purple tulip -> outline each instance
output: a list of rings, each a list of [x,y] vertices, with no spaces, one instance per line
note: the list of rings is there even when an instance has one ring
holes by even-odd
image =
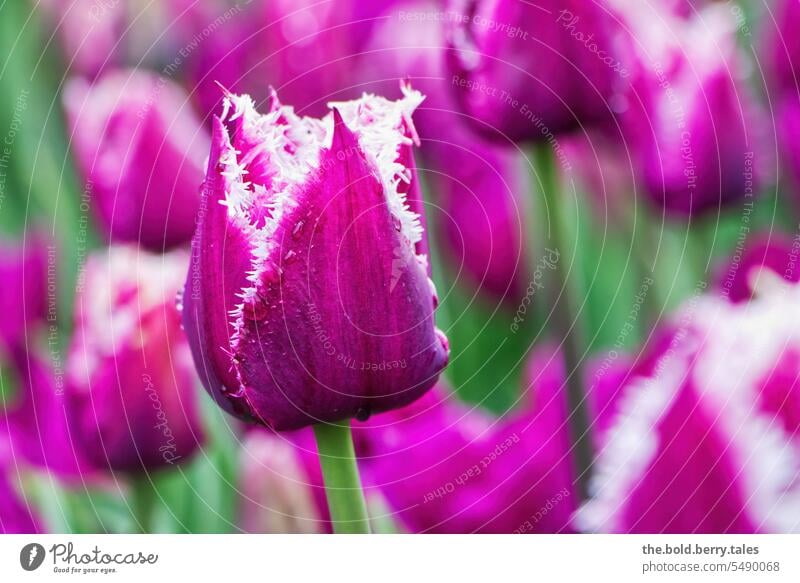
[[[79,482],[92,475],[93,467],[80,448],[75,443],[68,425],[67,404],[64,387],[63,363],[52,364],[36,353],[17,346],[11,351],[9,365],[18,380],[18,388],[14,397],[6,406],[0,421],[0,434],[8,436],[9,445],[13,456],[34,467],[45,469],[64,482]]]
[[[19,242],[0,242],[0,279],[3,283],[0,293],[0,310],[4,315],[0,324],[0,341],[6,348],[25,345],[27,336],[31,333],[36,324],[44,321],[47,316],[47,287],[48,251],[45,239],[37,235],[31,235]]]
[[[741,302],[749,300],[758,289],[763,274],[767,277],[780,277],[789,282],[800,282],[800,268],[798,260],[800,253],[800,241],[791,239],[778,232],[758,233],[745,242],[741,248],[737,247],[732,256],[717,275],[717,286],[732,302]]]
[[[631,74],[628,63],[629,52],[615,17],[607,6],[600,2],[546,0],[535,4],[513,0],[463,0],[454,3],[450,12],[452,50],[448,55],[451,71],[451,88],[462,108],[473,119],[475,128],[496,139],[509,139],[517,141],[552,141],[556,135],[610,119],[613,113],[613,102]]]
[[[431,203],[441,214],[439,243],[444,257],[467,287],[481,291],[480,295],[493,302],[503,301],[516,307],[525,292],[528,255],[523,224],[524,206],[519,196],[529,191],[525,170],[518,152],[482,140],[469,130],[464,116],[457,111],[446,75],[444,59],[445,44],[444,23],[433,18],[416,19],[416,15],[438,15],[442,9],[438,3],[424,0],[407,0],[393,3],[379,23],[374,26],[359,67],[358,77],[377,93],[390,94],[396,90],[399,81],[406,79],[425,94],[426,100],[415,114],[415,124],[423,145],[418,170],[430,183]]]
[[[11,478],[15,473],[11,471],[13,464],[3,458],[0,462],[0,534],[41,534],[45,532],[40,523],[39,519],[27,501],[20,496]],[[5,456],[1,451],[0,456]]]
[[[778,95],[787,94],[797,96],[800,85],[800,40],[795,33],[796,24],[800,18],[800,3],[796,0],[780,0],[773,12],[774,22],[770,17],[765,17],[764,52],[764,61],[768,74],[771,89]]]
[[[133,247],[112,247],[89,258],[86,268],[86,281],[76,301],[76,328],[71,346],[67,386],[70,424],[73,435],[81,449],[96,467],[128,472],[171,466],[190,456],[202,440],[195,384],[197,379],[175,301],[188,259],[181,251],[161,256],[152,255]]]
[[[627,136],[641,166],[644,191],[654,204],[671,216],[686,217],[718,210],[757,194],[763,171],[764,155],[760,147],[765,125],[746,86],[738,76],[741,69],[737,60],[736,31],[732,15],[724,6],[707,8],[690,23],[672,34],[680,37],[647,63],[658,63],[646,70],[629,102],[633,106],[625,118]]]
[[[277,434],[260,428],[249,431],[244,439],[241,457],[242,476],[241,481],[242,504],[240,526],[248,533],[316,533],[329,532],[329,516],[325,499],[323,482],[313,437],[308,430],[302,430],[294,434]]]
[[[714,295],[691,299],[660,334],[639,368],[635,369],[622,395],[618,413],[597,460],[593,499],[580,511],[577,523],[583,528],[596,531],[653,533],[790,532],[800,529],[800,517],[796,510],[800,494],[795,478],[800,468],[800,449],[797,437],[800,406],[800,342],[797,323],[800,319],[800,285],[783,283],[778,276],[745,306]]]
[[[571,519],[577,503],[570,454],[570,441],[566,422],[568,409],[564,394],[565,379],[563,357],[553,346],[543,346],[535,351],[529,364],[527,378],[533,404],[505,419],[495,419],[463,403],[444,389],[434,390],[410,407],[375,417],[365,424],[353,427],[362,472],[368,488],[380,490],[396,520],[410,532],[469,533],[473,532],[520,533],[572,532]],[[598,362],[591,367],[595,374],[589,395],[596,424],[603,430],[608,426],[628,367],[627,361],[616,361],[601,369]]]
[[[222,118],[214,121],[213,140],[191,267],[184,294],[184,322],[204,385],[221,406],[239,416],[282,431],[321,422],[364,416],[409,404],[430,388],[448,361],[447,339],[434,325],[433,314],[437,299],[430,279],[411,147],[415,134],[410,115],[423,97],[408,89],[404,98],[396,103],[369,94],[356,101],[337,104],[325,119],[302,118],[273,98],[268,114],[257,114],[248,96],[228,96]]]
[[[170,80],[140,71],[114,71],[91,84],[82,79],[71,79],[64,92],[64,102],[72,129],[72,145],[79,166],[86,180],[84,196],[96,216],[99,227],[108,240],[118,242],[137,242],[149,249],[157,251],[188,243],[193,235],[200,198],[198,190],[203,178],[203,160],[208,147],[208,138],[199,121],[192,112],[186,96]]]

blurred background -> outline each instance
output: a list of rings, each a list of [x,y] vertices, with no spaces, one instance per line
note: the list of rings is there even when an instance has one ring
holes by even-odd
[[[314,442],[307,430],[278,434],[244,425],[218,409],[199,384],[175,302],[185,279],[209,148],[211,118],[222,113],[223,90],[250,94],[264,112],[272,91],[300,115],[322,117],[329,103],[375,93],[397,100],[405,81],[427,96],[413,118],[420,141],[415,163],[423,190],[431,264],[439,298],[436,321],[450,341],[450,363],[437,387],[412,406],[355,423],[354,434],[373,527],[378,532],[782,532],[800,529],[800,291],[796,291],[800,245],[800,179],[797,0],[654,0],[634,4],[616,0],[389,1],[323,0],[24,0],[0,5],[0,399],[0,531],[13,532],[329,532],[330,525]],[[569,384],[580,388],[593,462],[585,476],[575,468]],[[565,355],[564,330],[576,340],[577,353]]]

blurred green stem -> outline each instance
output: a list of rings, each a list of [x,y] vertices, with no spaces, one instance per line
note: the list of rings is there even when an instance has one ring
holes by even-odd
[[[335,533],[369,533],[370,529],[367,509],[355,456],[349,421],[341,425],[327,424],[319,424],[314,426],[319,458],[325,484],[327,500]]]
[[[576,485],[580,497],[583,501],[588,498],[588,486],[593,458],[589,419],[583,387],[584,380],[582,364],[584,341],[579,309],[578,295],[565,263],[570,256],[574,257],[569,240],[569,232],[563,214],[568,205],[560,186],[553,149],[548,143],[536,145],[534,158],[549,222],[549,239],[561,258],[555,265],[551,287],[552,299],[552,333],[562,348],[566,370],[566,394],[569,414],[568,425],[572,441],[571,451],[577,479]]]
[[[130,503],[134,516],[136,522],[143,533],[148,533],[152,532],[152,521],[158,495],[151,476],[147,474],[143,474],[133,478],[131,482],[131,496]]]

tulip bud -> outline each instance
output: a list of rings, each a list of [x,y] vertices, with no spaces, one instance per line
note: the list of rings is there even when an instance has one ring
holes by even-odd
[[[10,470],[14,467],[11,458],[0,460],[0,534],[39,534],[44,532],[39,520],[27,500],[21,498],[10,478],[15,473]]]
[[[732,303],[714,294],[691,299],[672,319],[643,360],[649,365],[632,371],[622,395],[619,408],[595,466],[594,497],[578,513],[578,522],[585,530],[627,533],[726,533],[789,532],[797,530],[797,503],[800,493],[796,479],[800,466],[800,441],[796,438],[800,422],[800,402],[796,389],[800,373],[800,285],[784,283],[777,276],[746,305]]]
[[[764,123],[746,86],[738,76],[741,71],[737,57],[735,22],[725,7],[711,7],[688,25],[686,34],[659,56],[637,88],[637,96],[628,101],[642,105],[642,109],[629,112],[626,123],[632,146],[641,165],[644,191],[651,200],[670,215],[686,217],[715,211],[757,194],[763,172],[764,161],[761,142]]]
[[[516,0],[467,0],[455,3],[448,15],[451,26],[449,59],[452,89],[463,110],[474,119],[474,127],[491,137],[521,141],[553,141],[555,135],[610,119],[614,108],[613,102],[630,74],[627,63],[628,50],[614,17],[602,2],[576,0],[529,3]]]
[[[102,232],[109,241],[138,242],[146,248],[157,251],[188,243],[193,235],[208,139],[199,121],[191,111],[188,99],[179,88],[170,81],[142,71],[115,71],[90,84],[82,79],[72,79],[64,91],[64,101],[72,131],[72,147],[86,182],[85,192]]]
[[[447,339],[434,325],[435,294],[428,269],[411,146],[415,137],[411,114],[423,96],[407,88],[403,99],[395,103],[369,94],[357,101],[338,103],[324,120],[300,117],[273,98],[268,114],[257,114],[248,96],[228,96],[222,118],[214,121],[212,146],[191,267],[184,294],[184,322],[203,383],[221,406],[242,417],[282,431],[320,422],[366,416],[410,403],[430,388],[447,363]]]
[[[757,291],[763,278],[782,278],[788,282],[800,282],[800,267],[797,260],[800,255],[800,241],[792,241],[779,232],[759,233],[739,248],[738,246],[717,276],[717,286],[732,302],[741,302],[749,300]]]
[[[76,326],[71,346],[67,388],[72,433],[89,459],[97,466],[127,472],[175,465],[192,454],[202,439],[195,385],[196,379],[189,348],[182,330],[175,300],[188,258],[181,252],[158,256],[130,247],[112,247],[89,258],[85,283],[76,300]]]
[[[0,293],[0,313],[4,314],[0,327],[0,342],[6,349],[26,345],[26,335],[36,323],[44,321],[47,316],[47,288],[48,252],[44,239],[34,235],[26,237],[24,241],[11,243],[0,242],[0,279],[3,283]]]
[[[273,433],[265,430],[257,429],[248,433],[244,440],[241,456],[243,472],[241,484],[242,496],[241,525],[244,530],[251,533],[323,533],[328,520],[327,508],[316,492],[323,492],[322,477],[319,471],[319,463],[312,440],[301,440],[302,444],[296,443],[289,435]]]

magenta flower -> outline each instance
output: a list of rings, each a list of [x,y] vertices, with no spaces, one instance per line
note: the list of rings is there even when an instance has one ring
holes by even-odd
[[[38,517],[27,501],[21,497],[12,478],[17,474],[12,470],[13,464],[10,460],[5,459],[7,452],[0,452],[0,491],[0,534],[40,534],[45,532]],[[0,445],[0,450],[4,446]]]
[[[89,258],[86,269],[86,279],[76,301],[76,324],[70,352],[67,387],[70,423],[72,434],[81,450],[97,467],[130,472],[173,465],[189,457],[196,449],[202,438],[195,384],[197,379],[175,301],[188,258],[181,252],[158,256],[130,247],[112,247]]]
[[[613,113],[612,99],[625,87],[630,71],[628,63],[629,53],[616,20],[608,7],[601,2],[561,1],[548,0],[541,2],[467,0],[453,3],[450,20],[452,25],[449,59],[451,71],[451,89],[465,112],[473,118],[475,128],[493,138],[543,142],[552,140],[554,135],[610,119]]]
[[[300,117],[273,97],[268,114],[257,114],[249,97],[229,95],[222,118],[214,120],[213,141],[191,267],[184,294],[184,322],[205,387],[224,408],[238,415],[281,431],[316,423],[359,417],[409,404],[430,388],[448,361],[447,339],[433,324],[436,296],[429,274],[411,146],[416,136],[410,116],[423,97],[409,88],[398,103],[366,94],[361,100],[333,105],[333,112],[322,120]]]
[[[780,277],[789,282],[800,282],[800,268],[798,268],[798,258],[800,254],[800,243],[792,240],[778,231],[753,234],[741,249],[737,249],[719,271],[717,278],[717,286],[732,302],[741,302],[749,300],[757,290],[763,277],[772,278]]]
[[[722,6],[707,8],[692,21],[668,32],[679,38],[665,44],[656,61],[659,65],[647,69],[629,101],[632,106],[626,117],[627,134],[640,166],[645,194],[669,215],[683,217],[716,211],[756,195],[763,177],[764,154],[761,146],[766,126],[743,79],[739,78],[742,68],[738,60],[735,23],[730,12]],[[654,59],[644,56],[648,68]]]
[[[48,252],[45,239],[35,234],[26,236],[21,242],[0,242],[0,280],[2,284],[0,291],[0,310],[4,315],[0,324],[0,341],[6,349],[26,345],[26,339],[32,342],[37,324],[44,322],[47,316],[47,286]]]
[[[381,492],[396,521],[410,532],[470,533],[475,532],[513,533],[551,533],[572,531],[571,519],[576,507],[575,473],[571,465],[563,357],[555,347],[547,345],[535,350],[528,366],[526,398],[534,402],[505,418],[494,419],[479,410],[458,401],[457,397],[440,387],[409,407],[373,418],[353,428],[362,471],[368,489]],[[587,392],[595,425],[601,433],[609,426],[629,365],[627,360],[591,363],[591,387]]]
[[[330,524],[322,476],[312,433],[308,430],[279,434],[259,428],[248,432],[244,439],[241,460],[242,475],[241,480],[242,499],[240,511],[242,529],[251,533],[317,533],[330,532]]]
[[[800,529],[800,517],[796,510],[800,494],[795,477],[800,469],[800,449],[797,442],[800,365],[800,348],[797,323],[800,316],[800,287],[775,278],[761,285],[757,297],[743,306],[713,295],[690,300],[660,336],[640,367],[634,369],[621,398],[619,413],[607,435],[598,459],[593,498],[578,514],[577,525],[591,531],[656,533],[791,532]]]
[[[192,112],[187,98],[180,89],[169,80],[142,71],[114,71],[91,84],[82,79],[71,79],[64,92],[64,102],[72,130],[72,145],[79,166],[85,178],[84,201],[91,206],[101,231],[108,240],[118,242],[138,242],[146,248],[157,251],[188,243],[194,231],[196,215],[200,200],[199,189],[203,176],[202,166],[208,146],[208,138],[200,122]]]

